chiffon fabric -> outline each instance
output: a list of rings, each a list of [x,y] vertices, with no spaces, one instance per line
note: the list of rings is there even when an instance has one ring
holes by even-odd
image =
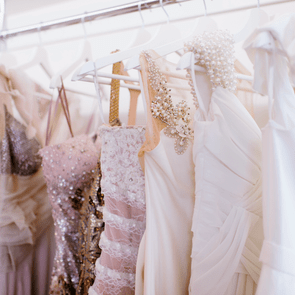
[[[217,87],[212,96],[207,120],[204,120],[201,111],[196,112],[194,124],[194,140],[193,157],[195,166],[196,196],[192,228],[193,234],[192,265],[189,294],[232,295],[254,295],[259,278],[261,266],[259,260],[260,251],[263,239],[262,218],[261,147],[261,132],[254,120],[235,95],[221,87]]]
[[[0,261],[1,268],[0,273],[0,294],[31,294],[46,294],[49,288],[48,277],[51,271],[52,252],[48,250],[55,244],[50,240],[53,224],[51,213],[51,208],[46,191],[46,187],[41,168],[41,158],[37,155],[41,145],[34,133],[30,133],[30,123],[26,126],[24,122],[15,118],[15,114],[19,109],[15,103],[16,99],[26,100],[32,108],[36,107],[35,102],[28,97],[24,97],[17,89],[12,88],[12,73],[6,72],[5,68],[1,65],[0,70],[0,140],[0,154],[1,158],[0,167]],[[19,111],[26,112],[27,108]],[[39,262],[44,261],[43,267]],[[18,81],[16,77],[13,77],[14,81]],[[46,252],[46,259],[42,256]]]
[[[263,153],[263,211],[265,238],[260,256],[263,266],[256,295],[288,295],[294,294],[295,286],[295,235],[293,225],[295,221],[295,184],[294,180],[295,166],[294,150],[295,140],[295,96],[290,81],[295,82],[295,13],[280,19],[254,32],[245,43],[244,47],[254,65],[254,80],[253,87],[258,92],[269,96],[269,121],[262,131]]]
[[[146,202],[146,230],[140,245],[137,263],[136,276],[136,287],[135,294],[156,295],[162,294],[177,295],[188,294],[188,289],[190,274],[190,257],[192,242],[191,226],[194,203],[194,171],[192,155],[192,141],[188,145],[186,151],[181,155],[177,154],[174,148],[175,139],[164,135],[166,124],[153,117],[151,111],[151,103],[157,95],[151,86],[148,76],[148,67],[146,57],[142,54],[140,58],[141,68],[141,75],[147,107],[147,115],[146,140],[139,154],[144,163]],[[175,69],[175,65],[167,62],[150,49],[150,54],[161,70]],[[171,95],[174,103],[190,94],[189,92],[171,90]],[[183,83],[179,80],[167,77],[168,82]]]
[[[101,170],[102,174],[101,183],[101,187],[104,198],[105,206],[103,209],[103,217],[105,224],[105,231],[102,233],[99,245],[102,251],[100,258],[96,262],[96,276],[95,281],[89,292],[90,295],[104,294],[113,295],[134,295],[136,262],[139,245],[145,228],[145,205],[144,176],[139,163],[137,155],[139,150],[143,143],[145,130],[143,127],[129,126],[120,126],[109,127],[104,125],[100,127],[101,149]]]

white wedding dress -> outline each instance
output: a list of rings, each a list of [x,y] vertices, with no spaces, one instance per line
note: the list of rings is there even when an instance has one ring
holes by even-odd
[[[195,114],[194,125],[194,136],[193,159],[195,167],[195,204],[192,229],[193,233],[192,264],[189,292],[193,295],[254,295],[259,278],[261,266],[259,260],[260,251],[263,239],[262,212],[261,132],[253,118],[235,95],[226,88],[219,86],[212,90],[211,98],[200,94],[205,86],[204,79],[201,84],[197,83],[198,79],[191,73],[193,78],[192,83],[200,107]],[[210,50],[218,51],[219,42],[216,42]],[[210,43],[218,32],[208,38]],[[226,59],[225,68],[230,67],[229,61]],[[229,86],[233,81],[225,81]],[[208,76],[206,85],[210,84]],[[223,45],[221,50],[226,50]],[[206,104],[208,109],[203,109]]]
[[[295,136],[295,94],[290,82],[289,71],[295,83],[295,14],[284,17],[258,30],[245,42],[244,46],[250,58],[254,64],[255,73],[253,87],[257,92],[268,95],[270,100],[269,109],[269,122],[262,130],[263,162],[263,212],[265,237],[260,258],[263,264],[261,275],[256,295],[295,295],[295,233],[294,229],[295,219],[295,160],[294,156]]]
[[[187,295],[190,275],[190,258],[192,239],[191,226],[194,202],[194,172],[192,156],[192,140],[182,154],[177,154],[175,147],[179,138],[175,130],[176,137],[168,137],[166,133],[170,127],[156,118],[152,117],[151,105],[158,95],[150,86],[156,81],[149,79],[148,75],[155,71],[158,79],[161,75],[156,69],[169,70],[169,63],[158,56],[151,50],[147,56],[141,55],[141,72],[144,88],[144,93],[147,104],[147,116],[146,141],[142,150],[144,151],[146,203],[146,230],[140,246],[137,263],[135,294],[156,295]],[[171,94],[174,105],[176,99],[181,99],[190,94],[176,91],[172,89]],[[169,82],[182,83],[187,84],[186,80],[176,81],[169,77]],[[146,60],[154,59],[157,65],[151,66]],[[164,103],[163,99],[159,99],[159,103]],[[170,68],[176,68],[173,64]],[[172,110],[172,104],[168,108]]]

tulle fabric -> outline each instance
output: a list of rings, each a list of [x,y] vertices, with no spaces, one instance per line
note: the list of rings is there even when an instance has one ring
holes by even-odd
[[[105,231],[102,233],[99,245],[102,250],[101,256],[96,263],[96,278],[94,284],[90,289],[89,294],[120,295],[134,294],[135,282],[135,271],[137,255],[139,244],[145,229],[145,205],[144,182],[144,176],[138,161],[137,154],[144,140],[144,134],[145,130],[143,128],[130,126],[126,127],[112,127],[102,126],[100,129],[100,135],[102,143],[101,152],[101,161],[102,179],[101,183],[102,191],[104,195],[105,205],[103,212],[105,224]]]

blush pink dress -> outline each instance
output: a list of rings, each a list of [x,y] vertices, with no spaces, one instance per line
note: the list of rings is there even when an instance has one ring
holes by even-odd
[[[94,284],[90,289],[89,294],[94,295],[104,294],[113,295],[121,295],[134,294],[135,284],[135,272],[138,249],[145,227],[145,207],[144,176],[139,163],[137,154],[144,141],[145,128],[130,126],[124,127],[111,127],[103,126],[100,128],[101,148],[101,169],[102,173],[101,186],[104,195],[105,207],[103,211],[103,216],[105,223],[105,231],[101,234],[101,239],[99,244],[102,251],[101,257],[96,261],[96,278]]]
[[[55,225],[56,251],[53,269],[51,285],[51,294],[75,294],[79,281],[80,264],[79,257],[81,235],[83,235],[80,225],[81,215],[80,211],[84,200],[83,191],[89,189],[94,176],[98,158],[98,151],[91,138],[86,135],[75,136],[60,144],[46,147],[39,151],[43,159],[42,163],[44,176],[47,184],[49,197],[52,207],[52,213]],[[64,89],[62,86],[57,102],[60,100],[70,131],[73,137],[70,121],[70,115]],[[51,113],[49,111],[49,117],[46,138],[46,143],[48,143],[51,135],[50,124]],[[62,89],[64,94],[62,96]]]

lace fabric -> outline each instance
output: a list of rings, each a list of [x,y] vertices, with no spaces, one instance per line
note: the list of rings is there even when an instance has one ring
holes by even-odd
[[[101,162],[102,176],[101,185],[105,200],[105,207],[103,210],[105,225],[105,231],[101,236],[100,245],[102,252],[101,256],[96,263],[96,278],[94,284],[90,289],[90,294],[107,294],[111,295],[128,294],[134,294],[135,284],[135,270],[137,255],[139,244],[145,228],[145,209],[144,176],[138,161],[137,154],[144,140],[144,128],[131,126],[123,127],[110,127],[102,126],[100,130],[100,135],[102,143],[101,154]]]
[[[79,271],[80,263],[78,254],[79,252],[79,233],[78,229],[81,216],[80,210],[84,200],[84,191],[89,187],[94,175],[98,158],[98,154],[95,146],[90,138],[86,135],[82,135],[70,139],[61,144],[45,147],[40,152],[43,159],[42,165],[43,165],[44,176],[47,183],[49,198],[51,202],[55,225],[56,247],[56,252],[52,277],[51,294],[75,294],[79,279]]]

